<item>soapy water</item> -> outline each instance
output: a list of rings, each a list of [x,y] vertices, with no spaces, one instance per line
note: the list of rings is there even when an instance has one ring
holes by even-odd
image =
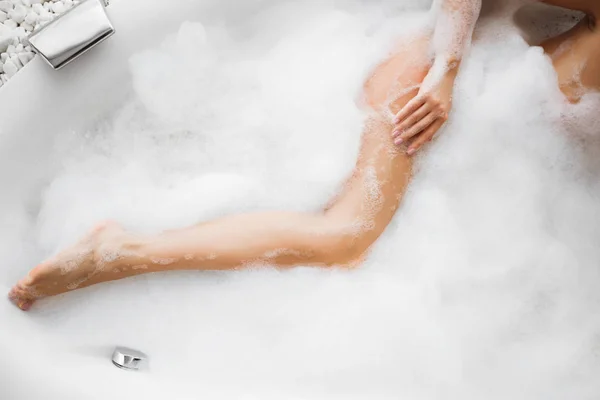
[[[350,272],[301,268],[285,271],[263,268],[248,271],[164,273],[110,283],[40,301],[26,318],[35,318],[40,334],[68,338],[70,344],[129,343],[152,355],[152,374],[174,377],[193,394],[202,395],[207,385],[239,388],[240,397],[267,391],[317,398],[504,399],[596,399],[600,394],[600,245],[598,170],[586,160],[597,159],[597,137],[574,126],[598,126],[596,95],[590,94],[578,105],[567,105],[558,90],[552,65],[540,49],[528,46],[508,19],[502,23],[482,21],[473,49],[459,76],[452,117],[437,141],[419,159],[417,171],[399,212],[362,267]],[[423,13],[389,12],[391,3],[255,2],[260,12],[225,22],[187,22],[161,46],[131,58],[132,98],[84,132],[63,132],[56,137],[50,169],[56,171],[41,192],[39,215],[30,222],[15,209],[15,219],[30,227],[14,238],[7,226],[1,228],[8,242],[19,239],[41,259],[77,239],[98,220],[111,218],[140,233],[185,226],[234,212],[276,209],[308,211],[318,209],[334,194],[355,163],[364,115],[356,105],[365,76],[401,34],[414,31],[427,20]],[[31,268],[31,255],[15,261],[21,275]]]

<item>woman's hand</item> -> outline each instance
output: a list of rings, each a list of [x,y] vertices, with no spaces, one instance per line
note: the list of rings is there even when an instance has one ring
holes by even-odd
[[[452,95],[456,73],[453,71],[448,71],[435,84],[428,84],[424,83],[416,97],[406,104],[398,113],[394,121],[395,127],[392,134],[396,145],[404,144],[408,146],[407,154],[412,155],[417,151],[427,142],[431,141],[436,133],[443,125],[446,121],[452,105]]]

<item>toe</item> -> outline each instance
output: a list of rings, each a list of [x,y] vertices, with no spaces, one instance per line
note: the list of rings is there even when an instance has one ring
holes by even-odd
[[[21,301],[17,304],[19,308],[23,311],[28,311],[31,307],[33,304],[33,300],[24,300],[22,301]]]
[[[9,300],[22,310],[25,311],[29,310],[33,304],[35,300],[29,296],[26,292],[21,290],[17,288],[13,288],[9,294]]]
[[[35,301],[28,290],[21,282],[22,282],[28,279],[26,278],[13,287],[8,294],[8,298],[18,307],[22,310],[25,311],[29,310]]]
[[[17,283],[10,291],[8,295],[9,299],[14,300],[25,297],[25,292],[22,287],[18,284]]]

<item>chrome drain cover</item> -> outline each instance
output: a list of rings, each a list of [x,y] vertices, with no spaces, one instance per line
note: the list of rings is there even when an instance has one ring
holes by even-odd
[[[122,369],[129,370],[138,370],[148,364],[148,356],[145,354],[139,351],[124,347],[117,347],[114,351],[112,357],[112,361],[114,365]]]

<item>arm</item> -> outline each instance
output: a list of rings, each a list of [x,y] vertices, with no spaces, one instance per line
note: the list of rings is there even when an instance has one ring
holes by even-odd
[[[473,31],[481,9],[481,0],[435,0],[431,10],[435,14],[436,22],[432,40],[432,47],[434,59],[431,69],[422,85],[427,88],[435,85],[449,74],[455,77],[464,53],[470,48]]]
[[[451,100],[454,81],[464,54],[470,47],[473,31],[481,9],[481,0],[434,0],[431,12],[434,13],[435,26],[431,43],[434,58],[429,72],[422,84],[418,96],[406,105],[398,114],[395,121],[397,125],[393,133],[397,144],[404,143],[411,140],[407,153],[412,154],[433,137],[446,120],[451,106]]]

